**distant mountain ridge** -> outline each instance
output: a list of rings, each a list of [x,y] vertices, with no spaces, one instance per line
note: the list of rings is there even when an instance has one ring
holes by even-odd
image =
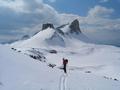
[[[33,47],[48,46],[50,45],[51,46],[55,45],[64,47],[66,46],[68,41],[70,41],[72,44],[74,41],[75,40],[79,40],[80,42],[82,41],[86,42],[90,42],[90,41],[82,32],[80,28],[79,21],[76,19],[70,23],[62,25],[58,27],[54,27],[54,25],[50,23],[43,24],[42,26],[42,30],[41,30],[33,36],[28,39],[23,40],[13,43],[13,45],[18,46]],[[71,39],[75,39],[73,40],[71,42]]]

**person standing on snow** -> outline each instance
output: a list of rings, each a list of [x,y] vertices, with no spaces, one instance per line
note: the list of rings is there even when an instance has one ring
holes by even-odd
[[[68,59],[64,59],[63,57],[63,67],[64,73],[67,73],[66,67],[68,63]]]

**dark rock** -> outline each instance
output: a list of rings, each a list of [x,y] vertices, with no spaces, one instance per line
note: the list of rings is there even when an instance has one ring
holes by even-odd
[[[85,73],[91,73],[91,71],[85,71]]]
[[[114,78],[115,81],[118,81],[118,79]]]
[[[42,53],[38,51],[34,49],[36,48],[32,48],[32,50],[28,50],[28,52],[32,53],[31,54],[27,54],[32,58],[38,60],[42,62],[46,62],[45,58],[46,60],[46,57],[44,57],[43,53]]]
[[[26,40],[27,39],[31,37],[28,35],[24,35],[22,38],[22,40]]]
[[[10,48],[13,50],[14,50],[14,48]]]
[[[18,49],[12,48],[11,49],[15,51]]]
[[[106,79],[113,79],[106,76],[103,77]]]
[[[41,60],[42,58],[42,56],[38,55],[40,56],[29,55],[30,57],[34,59]]]
[[[20,50],[17,52],[22,52]]]
[[[42,30],[49,28],[54,28],[53,24],[49,23],[45,24],[42,25]]]
[[[81,31],[79,26],[79,22],[76,18],[70,25],[69,28],[71,29],[70,32],[73,33],[75,32],[76,34],[81,33]]]
[[[60,29],[66,27],[64,26],[69,25],[69,23],[65,24],[64,24],[56,28],[56,29]]]
[[[50,53],[56,54],[58,52],[55,50],[49,50]]]
[[[64,32],[58,28],[56,30],[59,34],[64,35]]]
[[[38,31],[36,32],[31,36],[33,36],[39,33],[41,31]]]
[[[54,64],[48,64],[48,66],[53,68],[57,65]]]

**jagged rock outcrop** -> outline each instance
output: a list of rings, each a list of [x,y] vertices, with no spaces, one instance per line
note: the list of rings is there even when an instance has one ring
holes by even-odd
[[[42,30],[49,28],[54,28],[54,25],[50,23],[47,23],[42,25]]]
[[[81,33],[80,26],[79,25],[79,21],[76,19],[70,24],[69,29],[70,27],[70,32],[73,33],[75,32],[76,34]]]
[[[69,23],[65,24],[64,24],[56,28],[56,29],[60,29],[66,27],[64,26],[69,25]]]

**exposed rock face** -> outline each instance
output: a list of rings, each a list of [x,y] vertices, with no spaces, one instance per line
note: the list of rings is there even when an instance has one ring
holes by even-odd
[[[56,29],[60,29],[66,27],[64,26],[69,25],[69,23],[65,24],[64,24],[56,28]]]
[[[79,26],[79,22],[76,18],[70,25],[69,28],[71,29],[70,32],[73,33],[75,32],[76,34],[81,33],[81,31]]]
[[[53,24],[49,23],[45,24],[42,25],[42,30],[49,28],[54,28]]]

